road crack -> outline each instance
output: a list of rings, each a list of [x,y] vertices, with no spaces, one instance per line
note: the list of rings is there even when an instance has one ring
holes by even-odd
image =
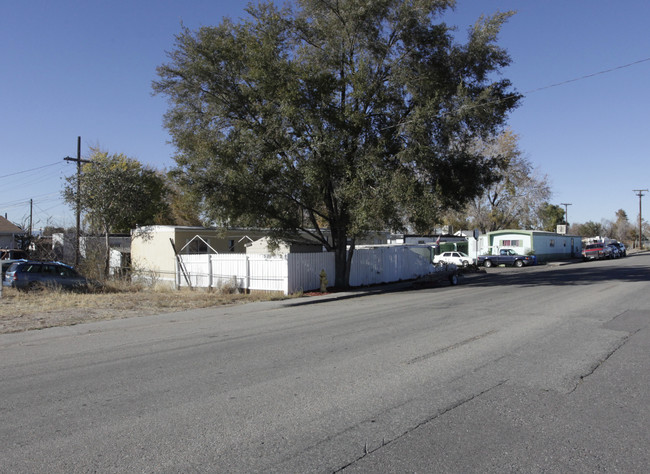
[[[507,378],[482,391],[459,400],[438,411],[434,414],[411,427],[402,433],[389,440],[383,439],[381,444],[373,449],[369,448],[367,442],[364,443],[362,454],[357,458],[333,472],[334,473],[339,473],[363,459],[367,456],[376,452],[384,447],[389,445],[399,440],[429,423],[446,414],[501,386],[508,382]]]
[[[599,360],[590,367],[585,374],[581,375],[579,379],[573,388],[567,393],[569,394],[574,393],[584,380],[592,375],[604,364],[622,347],[629,341],[631,337],[640,331],[640,329],[637,329],[626,336],[610,351],[605,355],[605,357]]]
[[[413,364],[427,359],[432,358],[443,353],[453,350],[464,345],[466,345],[476,341],[493,334],[497,332],[496,330],[492,330],[487,332],[467,339],[442,348],[432,352],[411,359],[406,362],[407,365]]]

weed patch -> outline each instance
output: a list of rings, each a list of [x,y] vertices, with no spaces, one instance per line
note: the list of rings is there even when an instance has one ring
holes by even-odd
[[[0,333],[6,333],[79,324],[85,322],[136,317],[233,304],[240,304],[255,301],[265,301],[288,298],[283,295],[266,293],[242,294],[235,292],[229,287],[222,290],[188,289],[175,290],[160,286],[150,287],[111,281],[105,284],[100,290],[88,293],[69,292],[54,288],[45,288],[36,292],[20,292],[11,288],[3,288],[2,297],[0,301]]]

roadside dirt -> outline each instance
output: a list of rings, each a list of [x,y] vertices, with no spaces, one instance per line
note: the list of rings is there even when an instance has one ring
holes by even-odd
[[[46,290],[30,293],[24,293],[4,287],[0,301],[0,334],[62,326],[67,326],[96,321],[147,316],[193,309],[235,304],[242,304],[247,302],[283,298],[283,296],[264,294],[249,295],[241,294],[224,294],[217,292],[199,291],[149,291],[85,294],[51,290]]]

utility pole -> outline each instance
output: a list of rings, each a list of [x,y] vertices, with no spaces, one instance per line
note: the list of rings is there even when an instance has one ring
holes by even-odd
[[[80,261],[80,217],[81,213],[80,196],[80,189],[81,167],[81,163],[90,163],[90,160],[81,160],[81,138],[79,135],[77,142],[77,158],[65,157],[64,160],[67,161],[77,162],[76,196],[76,231],[75,254],[75,266],[78,266]]]
[[[635,190],[632,190],[637,193],[637,195],[639,198],[639,249],[643,249],[642,238],[642,197],[644,196],[643,191],[648,192],[648,189],[639,189]]]
[[[568,206],[573,204],[569,203],[559,203],[564,206],[565,206],[565,223],[567,227],[567,233],[568,231],[569,224],[568,219]]]
[[[32,230],[33,224],[33,199],[30,199],[30,209],[29,228],[29,233],[30,239],[33,234],[33,228]]]

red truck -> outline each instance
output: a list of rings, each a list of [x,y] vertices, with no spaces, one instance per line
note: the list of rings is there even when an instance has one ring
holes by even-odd
[[[611,257],[611,250],[603,243],[592,243],[586,245],[583,249],[582,254],[583,260],[597,260]]]

